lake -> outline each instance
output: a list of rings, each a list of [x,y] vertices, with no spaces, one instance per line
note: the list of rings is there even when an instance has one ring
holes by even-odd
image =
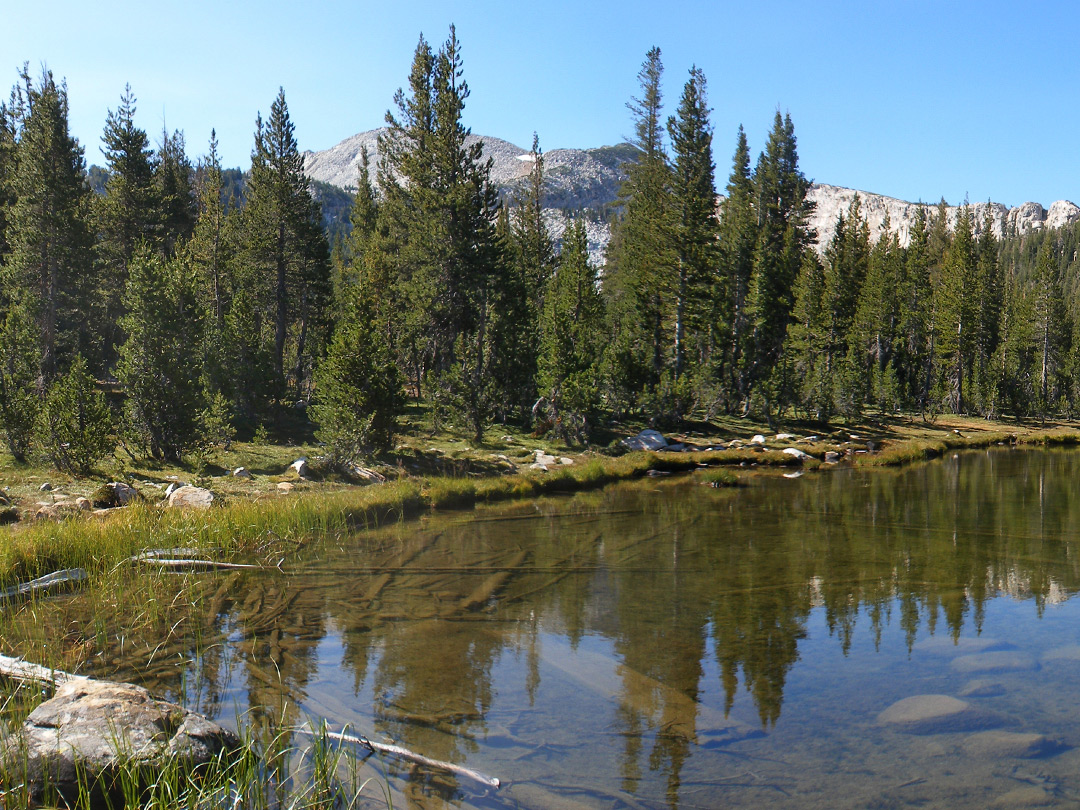
[[[307,721],[389,742],[502,779],[501,789],[390,759],[368,761],[370,806],[384,806],[388,790],[396,807],[528,808],[893,807],[1080,806],[1080,623],[1075,594],[1080,581],[1080,452],[994,448],[894,470],[833,469],[789,479],[776,474],[748,475],[746,487],[714,490],[691,475],[649,478],[588,493],[443,514],[302,545],[275,569],[138,576],[107,595],[86,593],[27,605],[4,626],[2,643],[33,659],[35,649],[62,640],[83,673],[141,683],[229,725],[247,724],[268,735]]]

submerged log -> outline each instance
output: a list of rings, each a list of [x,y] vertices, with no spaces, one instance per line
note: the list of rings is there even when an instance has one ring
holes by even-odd
[[[61,570],[42,577],[7,588],[0,592],[0,603],[8,602],[38,594],[48,593],[64,589],[87,579],[88,575],[84,569],[76,568]]]
[[[397,757],[421,765],[441,770],[471,779],[487,787],[498,789],[502,782],[497,778],[488,776],[477,771],[447,762],[426,757],[399,746],[379,743],[362,736],[328,731],[316,732],[305,726],[297,729],[301,733],[314,737],[324,734],[327,739],[358,745],[366,748],[373,752]]]
[[[514,573],[513,569],[518,569],[527,558],[528,551],[520,551],[504,567],[511,570],[503,570],[487,578],[470,594],[459,602],[457,611],[471,610],[485,603],[488,599],[502,588]]]
[[[200,555],[207,554],[206,550],[185,547],[180,548],[149,550],[140,553],[129,558],[130,562],[153,565],[163,568],[185,570],[233,570],[264,569],[261,565],[221,562],[201,558]],[[281,562],[276,566],[280,569]]]
[[[56,670],[18,658],[0,655],[0,675],[7,678],[23,683],[30,683],[42,685],[59,686],[73,680],[89,680],[84,676],[76,675],[59,670]]]

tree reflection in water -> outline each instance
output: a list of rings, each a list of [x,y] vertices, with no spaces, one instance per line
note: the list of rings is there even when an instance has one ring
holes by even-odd
[[[894,621],[910,653],[918,635],[982,630],[988,600],[1003,592],[1033,602],[1037,612],[1077,590],[1080,501],[1072,493],[1079,456],[1065,452],[996,450],[893,471],[837,470],[792,481],[763,477],[736,491],[698,487],[691,477],[657,484],[651,480],[575,496],[441,515],[357,535],[310,543],[280,572],[141,578],[123,584],[135,597],[91,592],[41,605],[6,627],[4,643],[31,656],[45,638],[62,638],[85,672],[139,681],[225,721],[240,713],[269,738],[313,714],[447,761],[491,761],[531,775],[516,795],[476,796],[452,777],[387,763],[395,788],[411,807],[461,803],[500,807],[529,794],[569,799],[625,795],[678,807],[687,763],[694,757],[778,726],[787,682],[818,613],[846,657],[862,622],[877,648]],[[728,719],[743,689],[758,716]],[[150,602],[161,605],[151,617],[135,611]]]

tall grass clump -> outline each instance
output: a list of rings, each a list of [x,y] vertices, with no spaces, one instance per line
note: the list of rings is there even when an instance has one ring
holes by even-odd
[[[702,482],[715,487],[725,487],[738,486],[740,483],[739,478],[734,473],[727,469],[721,468],[712,468],[704,470],[697,476]]]
[[[1071,446],[1080,443],[1080,433],[1068,430],[1059,429],[1057,430],[1039,431],[1021,436],[1016,439],[1017,443],[1022,444],[1049,446]]]
[[[940,440],[928,440],[914,439],[885,446],[877,452],[859,455],[855,457],[855,463],[859,466],[897,466],[938,457],[942,455],[948,448],[945,442]]]

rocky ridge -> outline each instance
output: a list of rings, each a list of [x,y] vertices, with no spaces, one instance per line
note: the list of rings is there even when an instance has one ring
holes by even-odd
[[[603,253],[610,236],[605,212],[616,202],[619,188],[626,176],[626,165],[637,157],[635,148],[626,143],[591,149],[555,149],[545,153],[546,221],[556,240],[562,236],[569,214],[585,211],[591,259],[598,265],[603,263]],[[933,211],[937,206],[927,203],[914,203],[882,195],[816,182],[810,189],[809,198],[816,206],[808,224],[817,231],[817,250],[822,253],[834,231],[839,215],[848,211],[856,195],[860,198],[862,216],[867,220],[874,242],[882,235],[887,216],[891,230],[898,232],[901,245],[908,245],[918,209]],[[994,235],[1023,234],[1037,229],[1062,227],[1080,221],[1080,207],[1070,201],[1058,200],[1047,209],[1037,202],[1027,202],[1011,208],[991,201],[969,205],[976,232],[981,232],[988,215]],[[387,131],[382,128],[355,135],[326,150],[304,153],[306,171],[310,177],[346,189],[355,187],[363,148],[367,148],[374,178],[379,161],[378,137]],[[496,137],[469,135],[469,142],[482,142],[484,155],[493,159],[492,178],[505,196],[514,196],[531,169],[531,152]],[[955,226],[961,207],[946,207],[950,229]],[[722,184],[725,176],[721,169],[716,180]]]
[[[559,239],[565,229],[568,215],[578,212],[595,212],[585,217],[591,258],[597,264],[602,263],[604,249],[610,236],[610,230],[603,217],[595,214],[616,200],[620,186],[626,176],[625,164],[634,158],[636,150],[628,144],[590,149],[555,149],[544,153],[546,204],[546,222],[555,238]],[[355,191],[363,150],[367,149],[373,182],[381,156],[378,147],[379,136],[388,132],[386,127],[356,134],[325,151],[304,151],[305,169],[310,178]],[[495,137],[470,135],[466,143],[482,143],[484,156],[493,159],[492,178],[503,194],[512,197],[527,177],[532,166],[532,152]]]

